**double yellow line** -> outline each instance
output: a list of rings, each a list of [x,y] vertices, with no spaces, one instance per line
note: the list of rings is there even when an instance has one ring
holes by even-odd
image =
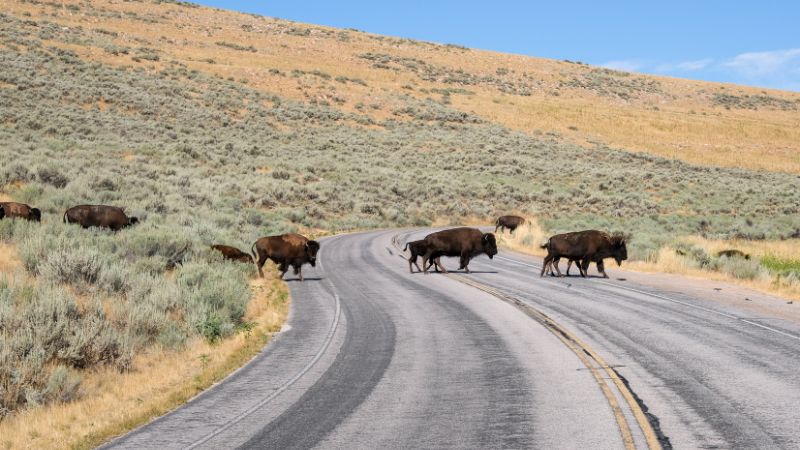
[[[641,407],[627,385],[611,367],[607,364],[603,358],[575,335],[542,312],[521,300],[507,295],[497,290],[474,281],[460,275],[448,274],[450,278],[485,292],[502,300],[516,307],[535,320],[551,332],[575,354],[593,375],[610,406],[617,422],[624,445],[629,450],[636,450],[635,441],[629,424],[610,386],[605,378],[604,373],[612,381],[626,402],[644,436],[648,449],[655,450],[661,450],[662,446],[653,428]]]

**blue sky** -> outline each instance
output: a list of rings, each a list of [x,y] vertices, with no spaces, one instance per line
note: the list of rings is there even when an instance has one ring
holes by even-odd
[[[413,1],[395,2],[363,1],[246,1],[202,0],[200,4],[304,22],[344,28],[354,28],[375,33],[555,59],[567,59],[626,70],[800,91],[800,1],[745,2],[708,0],[655,2],[635,1],[550,1]]]

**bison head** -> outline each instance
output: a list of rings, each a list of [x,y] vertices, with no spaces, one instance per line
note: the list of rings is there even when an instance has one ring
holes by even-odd
[[[3,207],[4,206],[0,206],[0,219],[3,219],[5,216],[5,211]]]
[[[135,225],[139,223],[139,219],[136,217],[130,217],[129,220],[128,225],[131,226]]]
[[[41,222],[41,210],[37,208],[32,208],[30,211],[30,216],[32,220],[37,222]]]
[[[614,235],[611,239],[612,249],[612,253],[613,257],[620,267],[623,260],[627,260],[626,238],[621,235]]]
[[[311,240],[305,243],[305,251],[308,258],[308,262],[310,263],[312,267],[315,267],[316,256],[320,248],[320,244],[317,241]]]
[[[495,237],[493,233],[486,233],[482,235],[481,241],[484,252],[488,255],[491,260],[498,252],[497,249],[496,241]]]

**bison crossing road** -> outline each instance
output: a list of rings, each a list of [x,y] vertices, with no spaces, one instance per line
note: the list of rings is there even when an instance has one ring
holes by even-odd
[[[562,276],[558,266],[560,258],[568,258],[567,276],[572,262],[576,263],[582,277],[586,277],[589,265],[594,262],[602,276],[608,279],[603,260],[612,257],[620,266],[622,261],[627,259],[626,238],[619,234],[611,234],[596,230],[585,230],[551,236],[541,247],[548,252],[541,271],[541,276],[548,272],[554,275]],[[494,233],[484,233],[474,228],[461,227],[431,233],[421,240],[407,242],[403,250],[409,252],[408,263],[410,272],[414,274],[413,267],[426,274],[432,266],[441,271],[447,273],[439,258],[445,256],[460,258],[460,270],[470,273],[468,266],[471,259],[481,254],[486,254],[490,259],[497,254],[496,239]],[[517,216],[502,216],[497,221],[497,227],[502,222],[508,228],[513,230],[505,219]],[[421,255],[423,262],[422,270],[417,263],[417,260]]]
[[[459,258],[459,269],[469,273],[469,260],[484,253],[491,259],[498,252],[495,234],[483,232],[475,228],[459,227],[431,233],[423,239],[407,242],[403,251],[409,251],[408,263],[410,272],[414,273],[413,266],[426,275],[432,266],[438,272],[448,273],[440,260],[442,256]],[[594,261],[599,272],[608,279],[603,262],[604,258],[613,258],[618,264],[627,259],[626,239],[621,235],[609,234],[595,229],[552,236],[542,247],[548,251],[541,272],[541,276],[548,272],[562,277],[558,264],[561,257],[568,259],[567,276],[572,263],[576,263],[582,277],[586,277],[589,265]],[[263,278],[263,267],[267,260],[273,261],[278,267],[282,280],[290,266],[299,279],[303,281],[302,266],[307,263],[314,267],[320,247],[319,243],[299,234],[289,233],[281,235],[261,237],[252,246],[251,255],[229,245],[215,244],[209,247],[228,260],[247,264],[255,263],[259,274]],[[62,217],[65,224],[77,224],[84,228],[102,228],[118,231],[136,225],[140,220],[136,217],[127,215],[123,208],[106,205],[79,205],[67,209]],[[15,202],[0,202],[0,220],[14,218],[40,222],[42,214],[39,209],[26,204]],[[495,232],[508,229],[511,234],[526,221],[523,217],[505,214],[495,221]],[[735,250],[720,252],[727,257],[750,257]],[[422,257],[422,268],[416,262]]]

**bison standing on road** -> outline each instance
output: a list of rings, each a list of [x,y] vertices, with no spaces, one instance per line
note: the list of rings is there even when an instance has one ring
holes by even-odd
[[[553,236],[540,248],[547,249],[548,254],[545,258],[540,276],[544,276],[548,267],[552,267],[553,262],[556,258],[563,257],[580,262],[579,268],[582,276],[586,276],[585,272],[590,262],[597,262],[610,257],[614,258],[618,265],[627,258],[627,251],[625,239],[622,235],[611,235],[607,233],[595,230],[584,231],[562,234]],[[603,266],[598,263],[598,269],[604,278],[608,278]],[[562,276],[558,266],[554,266],[558,276]]]
[[[112,230],[117,231],[140,222],[136,217],[128,217],[122,209],[115,206],[97,205],[81,205],[79,206],[73,206],[64,213],[64,223],[76,223],[84,228],[96,227],[101,228],[108,228]]]
[[[424,239],[415,241],[407,242],[403,250],[404,251],[410,251],[410,255],[408,259],[410,273],[413,273],[412,262],[415,267],[416,266],[419,272],[423,272],[417,263],[417,258],[424,255],[428,249]],[[438,272],[441,265],[439,258],[435,258],[431,264],[435,266],[435,270]]]
[[[512,235],[516,228],[525,223],[525,219],[521,217],[512,215],[506,215],[499,217],[496,221],[496,225],[495,234],[500,228],[500,232],[503,232],[505,228],[509,229]]]
[[[224,245],[216,244],[218,245],[211,245],[211,248],[221,253],[225,259],[250,264],[254,263],[252,255],[246,253],[235,247]]]
[[[460,269],[464,269],[469,274],[468,266],[470,259],[482,253],[486,253],[490,259],[497,253],[496,237],[491,233],[482,233],[479,229],[462,227],[436,232],[428,235],[424,240],[427,247],[423,260],[424,273],[428,273],[428,261],[443,256],[460,256]],[[442,272],[447,273],[446,269],[441,265]]]
[[[278,264],[282,280],[289,266],[293,267],[295,275],[299,276],[300,281],[304,281],[301,270],[303,263],[308,263],[315,267],[316,256],[320,248],[320,244],[301,235],[292,233],[289,233],[277,236],[270,236],[261,238],[254,243],[251,249],[260,275],[263,279],[263,266],[268,258]]]
[[[20,218],[31,221],[40,222],[41,220],[41,211],[37,208],[33,208],[26,204],[15,202],[0,202],[0,207],[4,210],[4,216],[9,218]],[[0,215],[0,219],[2,219],[3,215]]]

